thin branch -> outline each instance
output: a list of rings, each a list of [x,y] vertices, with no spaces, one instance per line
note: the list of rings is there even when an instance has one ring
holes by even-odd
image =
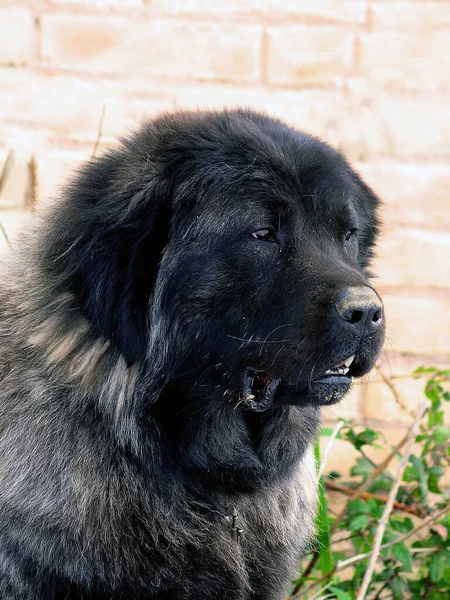
[[[363,484],[357,488],[351,497],[351,501],[355,500],[361,497],[363,493],[367,491],[368,488],[377,477],[382,474],[391,461],[409,440],[414,424],[412,424],[405,435],[399,443],[393,448],[389,454],[371,474]],[[348,505],[346,505],[336,518],[330,529],[330,533],[334,533],[346,515]]]
[[[102,128],[105,114],[106,108],[107,107],[103,106],[98,126],[97,135],[96,141],[94,147],[92,154],[93,159],[95,157],[99,146],[102,135]]]
[[[375,469],[364,483],[356,489],[350,498],[350,501],[360,498],[362,495],[376,478],[381,474],[396,455],[409,439],[410,433],[414,426],[414,424],[410,426],[410,427],[404,437],[392,450],[380,465]],[[302,586],[304,581],[309,575],[311,573],[317,562],[319,557],[319,552],[315,551],[312,557],[302,573],[302,578],[295,586],[293,592],[293,597],[298,593]],[[330,535],[336,532],[340,524],[346,516],[348,503],[336,517],[330,529]]]
[[[319,585],[331,577],[337,572],[342,570],[370,556],[373,552],[366,552],[368,553],[359,554],[342,561],[338,561],[334,567],[334,568],[311,584],[306,590],[302,590],[301,594],[307,594],[318,585]],[[391,547],[406,540],[416,534],[425,527],[430,525],[450,512],[450,505],[438,512],[425,518],[421,524],[414,529],[390,542],[384,544],[380,547],[380,551]],[[411,552],[416,549],[411,548]],[[296,598],[301,596],[293,596]]]
[[[397,404],[403,409],[406,413],[414,418],[415,417],[414,412],[410,410],[397,388],[390,378],[385,375],[382,370],[379,370],[378,373],[382,380],[385,385],[389,388],[393,395]]]
[[[390,542],[384,544],[380,547],[380,551],[391,547],[406,540],[416,534],[422,529],[427,526],[429,526],[440,518],[446,515],[450,510],[450,505],[433,515],[430,515],[424,519],[420,525],[414,529]],[[341,570],[356,562],[363,560],[371,555],[373,551],[353,556],[348,559],[338,562],[335,571]]]
[[[340,430],[344,425],[344,421],[340,420],[336,425],[330,437],[324,452],[324,455],[322,460],[320,466],[318,473],[318,478],[319,480],[324,471],[327,461],[331,447]]]
[[[361,587],[356,600],[363,600],[371,582],[374,568],[379,555],[381,544],[390,514],[391,514],[396,496],[400,486],[404,471],[411,455],[415,439],[419,431],[419,424],[425,412],[430,405],[429,401],[423,399],[419,406],[416,418],[408,433],[407,444],[403,457],[399,465],[397,473],[386,504],[385,509],[378,525],[374,539],[374,546],[370,558],[368,567],[365,573]]]
[[[351,488],[345,486],[334,482],[325,481],[326,488],[335,491],[337,491],[348,496],[353,496],[355,490]],[[398,510],[419,516],[422,514],[415,506],[410,506],[400,502],[394,501],[394,508]],[[386,504],[387,500],[387,497],[372,493],[368,492],[363,492],[360,496],[360,498],[365,499],[374,499]]]

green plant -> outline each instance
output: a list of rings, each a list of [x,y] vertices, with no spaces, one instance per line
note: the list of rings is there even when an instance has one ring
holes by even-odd
[[[351,479],[343,482],[340,473],[320,474],[319,507],[317,522],[318,534],[314,551],[305,557],[300,567],[300,576],[293,584],[290,598],[305,600],[333,599],[344,600],[404,600],[450,600],[450,509],[449,494],[442,484],[442,479],[450,464],[450,429],[444,425],[443,403],[450,401],[449,385],[450,370],[420,367],[410,377],[425,378],[424,396],[414,420],[402,439],[394,448],[389,448],[380,432],[356,425],[350,421],[341,420],[334,430],[323,428],[320,434],[329,438],[331,444],[336,436],[352,445],[359,453],[351,471]],[[338,491],[346,497],[345,505],[339,514],[331,513],[327,499],[328,490]],[[370,447],[389,449],[388,456],[377,465],[366,451]],[[395,377],[382,377],[404,410],[409,410],[395,387]],[[317,443],[316,456],[319,463],[319,447]]]

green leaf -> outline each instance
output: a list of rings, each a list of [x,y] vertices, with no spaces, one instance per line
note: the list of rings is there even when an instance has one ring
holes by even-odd
[[[402,518],[395,515],[389,519],[389,524],[393,530],[402,533],[407,533],[413,529],[414,527],[413,521],[408,517]]]
[[[426,397],[432,402],[432,410],[439,408],[440,404],[440,396],[442,392],[442,388],[435,380],[429,380],[426,385],[424,392]]]
[[[352,531],[358,531],[367,528],[369,524],[369,520],[367,516],[363,514],[361,514],[352,519],[349,524],[349,529]]]
[[[367,429],[358,434],[354,440],[353,443],[356,449],[360,450],[364,445],[373,444],[374,441],[378,439],[379,435],[377,432],[371,429]]]
[[[444,412],[439,410],[430,410],[428,413],[428,425],[430,429],[436,426],[442,426],[444,421]]]
[[[439,581],[443,576],[446,560],[445,554],[442,552],[438,552],[440,553],[435,554],[431,560],[429,568],[429,572],[431,581],[435,583]]]
[[[393,578],[391,585],[394,600],[404,600],[405,596],[406,586],[404,582],[400,577],[397,576]]]
[[[448,440],[450,439],[450,428],[443,426],[438,426],[433,432],[433,439],[434,439],[436,443],[440,444],[444,443]]]
[[[405,567],[408,572],[411,572],[412,568],[412,559],[410,550],[406,546],[405,544],[401,542],[392,546],[392,553],[396,559],[402,563]]]
[[[433,493],[437,494],[441,494],[442,492],[439,486],[439,478],[436,474],[432,473],[430,473],[428,477],[428,489]]]
[[[330,586],[329,590],[334,593],[336,597],[340,600],[353,600],[353,597],[351,596],[346,592],[334,586]]]
[[[428,491],[428,478],[426,473],[423,459],[416,456],[412,454],[409,459],[411,463],[417,477],[416,477],[419,483],[419,487],[421,495],[421,499],[423,500],[426,498]]]
[[[365,480],[373,470],[374,468],[370,461],[363,457],[358,457],[356,461],[356,465],[353,466],[351,470],[351,476],[357,476],[362,475]]]
[[[420,375],[428,373],[433,373],[437,371],[438,370],[434,367],[428,367],[420,366],[413,371],[413,376],[416,375]]]
[[[348,503],[347,508],[347,513],[350,518],[352,518],[360,514],[370,514],[370,509],[367,503],[360,499],[356,499]]]

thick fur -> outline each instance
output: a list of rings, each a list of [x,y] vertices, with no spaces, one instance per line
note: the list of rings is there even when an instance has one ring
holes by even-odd
[[[377,230],[377,198],[340,155],[326,145],[265,116],[244,110],[168,115],[149,123],[117,149],[85,165],[55,204],[34,220],[4,264],[0,275],[0,596],[2,600],[148,599],[157,600],[280,600],[313,533],[316,491],[315,467],[311,448],[318,426],[320,405],[340,399],[341,392],[321,392],[314,378],[355,352],[355,377],[370,370],[381,347],[383,332],[360,338],[341,330],[333,305],[340,289],[368,285],[367,269]],[[242,380],[248,366],[282,379],[272,404],[259,413],[243,401]],[[272,226],[278,239],[265,241],[250,234]],[[359,229],[355,240],[344,240],[349,229]]]

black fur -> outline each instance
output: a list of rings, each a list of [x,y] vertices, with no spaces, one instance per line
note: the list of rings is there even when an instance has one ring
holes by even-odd
[[[338,153],[328,146],[273,119],[245,110],[167,115],[149,123],[120,147],[85,165],[58,202],[31,228],[5,265],[0,292],[0,436],[0,596],[2,600],[100,600],[126,598],[161,600],[280,600],[314,529],[315,481],[311,449],[319,419],[320,406],[340,399],[350,386],[320,384],[324,372],[354,353],[351,375],[357,377],[371,369],[383,343],[383,328],[359,335],[344,326],[334,306],[342,289],[368,287],[368,266],[376,236],[378,199]],[[248,368],[281,380],[268,406],[256,407],[242,397]],[[272,227],[276,236],[265,241],[251,234]]]

